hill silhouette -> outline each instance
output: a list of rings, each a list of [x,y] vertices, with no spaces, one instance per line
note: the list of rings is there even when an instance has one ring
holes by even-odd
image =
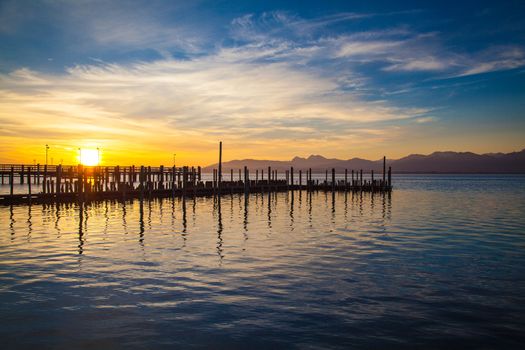
[[[428,155],[414,154],[398,159],[387,159],[387,166],[391,166],[396,173],[525,173],[525,149],[517,152],[505,153],[494,153],[478,154],[470,152],[435,152]],[[382,159],[376,160],[369,160],[358,158],[353,158],[345,160],[324,157],[320,155],[311,155],[306,158],[296,156],[290,161],[263,160],[247,159],[223,162],[223,171],[242,168],[246,166],[250,169],[266,169],[269,165],[275,170],[284,171],[293,166],[296,170],[312,168],[314,172],[334,168],[338,171],[363,169],[365,171],[373,170],[377,172],[382,171]],[[218,164],[213,164],[202,169],[206,172],[217,168]]]

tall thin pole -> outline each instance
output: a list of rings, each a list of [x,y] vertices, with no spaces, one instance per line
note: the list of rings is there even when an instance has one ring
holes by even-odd
[[[222,141],[220,141],[219,146],[219,158],[218,177],[218,189],[219,195],[221,190],[222,174]]]
[[[383,159],[383,177],[382,181],[383,179],[383,184],[385,184],[386,168],[386,156],[384,156]]]

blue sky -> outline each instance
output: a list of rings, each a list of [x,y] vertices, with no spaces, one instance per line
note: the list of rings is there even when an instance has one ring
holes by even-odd
[[[357,156],[376,158],[383,154],[398,156],[444,150],[487,152],[519,150],[525,146],[525,1],[486,2],[356,1],[179,1],[5,1],[0,1],[0,146],[7,150],[4,161],[21,154],[35,153],[41,143],[51,142],[56,150],[65,154],[77,146],[113,148],[115,157],[128,152],[153,152],[167,158],[175,147],[183,154],[207,162],[210,145],[221,139],[235,149],[234,156],[283,159],[317,153],[342,158]],[[174,142],[169,148],[155,136],[160,129]],[[14,143],[28,138],[35,141],[25,149],[15,148]]]

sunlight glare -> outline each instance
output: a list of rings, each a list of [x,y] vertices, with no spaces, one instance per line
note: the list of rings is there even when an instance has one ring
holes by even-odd
[[[99,164],[99,159],[98,152],[97,150],[89,149],[82,149],[81,152],[81,156],[80,163],[87,166],[94,166]]]

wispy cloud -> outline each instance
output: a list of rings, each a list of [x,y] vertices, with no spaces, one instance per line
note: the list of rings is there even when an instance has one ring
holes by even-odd
[[[514,46],[495,46],[483,51],[472,58],[470,63],[466,66],[464,70],[457,75],[459,76],[465,76],[504,70],[514,69],[525,66],[525,51],[522,47]]]

